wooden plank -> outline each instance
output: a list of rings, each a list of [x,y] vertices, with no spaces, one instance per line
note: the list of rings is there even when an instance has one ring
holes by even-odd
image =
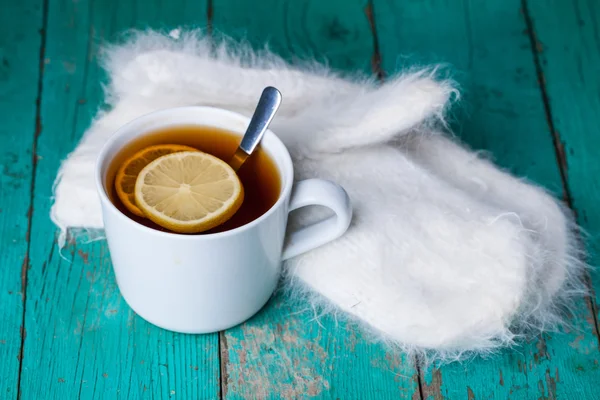
[[[567,180],[573,206],[578,216],[578,221],[587,234],[585,238],[590,256],[589,263],[595,266],[600,265],[600,212],[598,208],[598,200],[600,196],[600,164],[597,157],[600,139],[596,134],[600,125],[600,6],[597,2],[554,0],[543,3],[531,1],[526,9],[534,34],[536,53],[536,59],[548,106],[549,120],[558,145],[559,160]],[[595,293],[595,321],[598,332],[600,315],[597,306],[600,299],[600,273],[597,269],[591,272],[592,285]]]
[[[41,132],[37,145],[38,164],[35,179],[34,203],[25,322],[26,335],[20,391],[23,399],[108,398],[130,398],[169,397],[214,399],[219,395],[219,368],[218,335],[193,336],[176,334],[153,327],[135,315],[124,302],[116,287],[105,241],[87,243],[83,240],[71,240],[66,248],[61,251],[55,241],[56,229],[48,218],[53,181],[61,160],[72,150],[101,103],[101,82],[104,77],[95,60],[98,40],[111,40],[125,28],[151,26],[170,28],[180,24],[205,23],[206,3],[197,0],[172,2],[163,4],[142,2],[51,0],[49,4],[44,74],[41,103]]]
[[[562,184],[555,160],[552,138],[547,127],[526,25],[518,0],[487,2],[463,0],[459,2],[438,0],[394,2],[383,0],[374,0],[374,16],[384,71],[390,75],[404,66],[423,63],[448,62],[453,66],[452,72],[462,87],[464,108],[455,113],[454,129],[472,147],[490,151],[500,165],[545,186],[558,196],[562,196]],[[476,359],[464,365],[452,364],[439,369],[430,369],[423,374],[421,385],[424,398],[554,398],[558,395],[576,398],[590,398],[598,394],[592,385],[600,379],[597,365],[598,351],[591,314],[582,301],[574,311],[576,315],[572,329],[564,333],[548,335],[514,350],[506,350],[488,360]],[[539,8],[551,8],[538,2]]]
[[[41,0],[28,0],[20,2],[10,2],[4,5],[0,17],[0,109],[2,113],[2,123],[0,127],[0,213],[0,253],[2,257],[0,268],[0,361],[0,398],[13,399],[17,397],[22,341],[22,328],[24,313],[25,280],[22,275],[28,264],[27,253],[29,234],[29,212],[33,171],[32,151],[36,129],[36,102],[40,69],[39,61],[43,21],[43,4]]]
[[[240,0],[217,0],[212,4],[212,31],[215,38],[224,35],[240,41],[244,41],[259,49],[267,47],[277,54],[288,60],[300,61],[315,60],[326,63],[336,69],[349,72],[362,71],[371,74],[374,41],[366,15],[369,0],[331,0],[327,1],[311,0],[303,2],[270,0],[251,2]]]
[[[273,298],[261,313],[244,324],[228,331],[222,336],[223,397],[230,399],[253,398],[361,398],[384,399],[409,398],[418,393],[416,371],[403,356],[389,354],[384,346],[363,335],[351,324],[336,321],[331,315],[315,319],[312,310],[306,310],[307,306],[290,306],[283,295],[279,294]],[[212,32],[221,32],[237,39],[243,38],[260,50],[268,40],[271,49],[288,60],[315,58],[330,65],[334,68],[352,73],[357,71],[370,72],[370,64],[374,54],[374,43],[368,18],[366,0],[305,1],[301,2],[271,0],[251,3],[237,0],[221,0],[213,4]]]

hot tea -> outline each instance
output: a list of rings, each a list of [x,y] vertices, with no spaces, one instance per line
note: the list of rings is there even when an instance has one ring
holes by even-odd
[[[241,136],[228,131],[217,128],[205,126],[175,126],[151,132],[127,144],[112,160],[108,169],[106,186],[111,200],[120,211],[136,222],[157,230],[169,231],[145,218],[137,216],[128,210],[115,193],[114,182],[117,171],[123,162],[140,150],[158,144],[179,144],[193,147],[199,150],[213,155],[227,162],[232,158],[241,140]],[[213,233],[231,230],[246,224],[258,218],[271,208],[276,202],[280,195],[281,185],[280,177],[274,161],[259,147],[245,162],[237,172],[245,192],[244,200],[241,206],[231,219],[222,224],[203,233]]]

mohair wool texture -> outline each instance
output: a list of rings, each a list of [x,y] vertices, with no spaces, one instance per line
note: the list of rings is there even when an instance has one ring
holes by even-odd
[[[388,78],[382,85],[372,78],[344,77],[319,64],[291,65],[267,51],[256,52],[225,40],[211,40],[197,31],[174,31],[170,35],[147,31],[131,33],[122,44],[106,46],[101,57],[110,79],[105,88],[106,110],[100,111],[75,150],[64,160],[57,177],[51,217],[62,231],[102,230],[102,217],[93,174],[97,154],[106,140],[122,125],[141,115],[170,107],[196,105],[220,107],[250,116],[264,86],[276,86],[284,96],[282,105],[271,127],[287,146],[294,160],[295,179],[322,178],[335,181],[345,187],[353,203],[354,219],[348,232],[340,239],[284,263],[284,287],[290,291],[290,298],[321,312],[341,313],[395,348],[433,360],[448,361],[514,344],[516,337],[555,328],[570,300],[583,292],[580,255],[571,216],[562,205],[541,188],[514,177],[444,133],[444,113],[458,93],[452,81],[438,77],[435,67],[408,71]],[[325,211],[307,208],[293,214],[289,223],[296,227],[324,217]]]

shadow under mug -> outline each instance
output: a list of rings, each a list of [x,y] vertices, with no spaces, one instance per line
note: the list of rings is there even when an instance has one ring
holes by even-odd
[[[95,172],[97,188],[101,202],[105,233],[118,286],[125,300],[136,313],[151,323],[169,330],[185,333],[208,333],[230,328],[248,319],[262,308],[275,290],[281,271],[282,261],[320,246],[341,236],[348,228],[352,215],[350,201],[344,189],[328,180],[310,179],[293,184],[293,164],[287,149],[274,133],[267,131],[260,145],[274,162],[281,178],[281,193],[276,203],[263,215],[247,224],[225,232],[200,235],[183,235],[155,230],[135,222],[119,211],[109,198],[106,186],[108,168],[113,158],[127,143],[150,132],[174,126],[186,125],[209,126],[227,130],[242,136],[249,122],[248,118],[226,110],[209,107],[181,107],[158,111],[141,117],[120,128],[108,141],[99,154]],[[324,220],[290,233],[285,241],[288,212],[311,204],[329,207],[335,214]]]

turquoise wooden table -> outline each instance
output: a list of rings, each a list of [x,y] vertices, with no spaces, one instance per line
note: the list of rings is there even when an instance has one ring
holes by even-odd
[[[499,164],[546,187],[572,207],[585,230],[590,264],[598,264],[598,238],[600,227],[600,2],[592,0],[328,0],[251,0],[5,0],[0,8],[0,256],[0,399],[144,398],[203,399],[223,398],[414,399],[600,399],[599,305],[600,271],[590,271],[586,279],[592,294],[577,304],[570,326],[484,360],[419,369],[406,357],[388,352],[384,346],[370,341],[351,325],[326,316],[317,322],[311,313],[289,306],[281,295],[275,296],[260,314],[239,327],[217,334],[197,336],[177,334],[158,329],[135,315],[121,298],[116,286],[105,241],[71,241],[61,252],[57,246],[57,231],[49,219],[52,185],[60,161],[72,150],[102,102],[101,84],[106,78],[97,63],[98,44],[131,27],[173,28],[182,25],[204,27],[210,35],[222,32],[261,48],[268,41],[272,50],[291,60],[313,57],[343,71],[361,71],[383,79],[408,65],[445,61],[463,90],[463,100],[453,111],[453,128],[471,147],[488,150]]]

